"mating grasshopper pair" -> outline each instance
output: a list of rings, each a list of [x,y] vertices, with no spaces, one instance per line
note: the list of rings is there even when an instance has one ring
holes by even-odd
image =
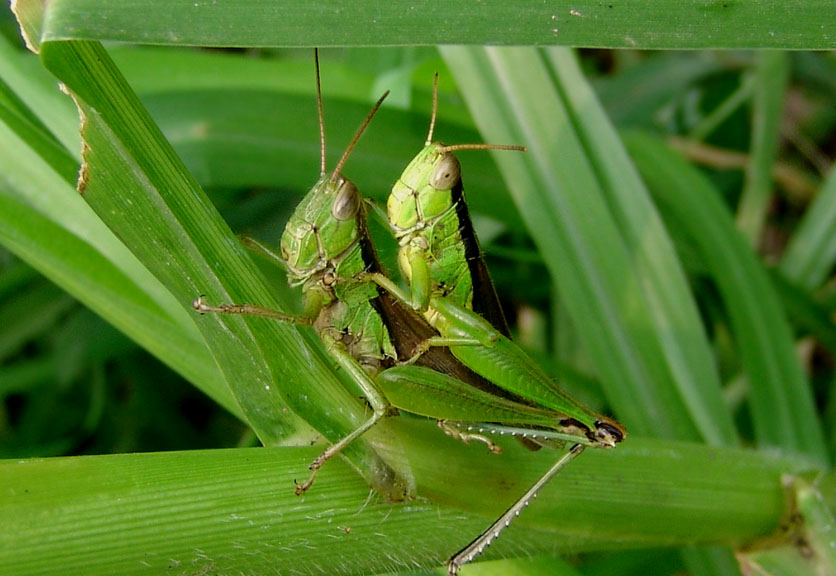
[[[309,488],[321,466],[395,408],[438,420],[447,433],[466,441],[484,441],[492,451],[500,451],[487,436],[470,431],[510,431],[537,445],[574,444],[521,499],[487,530],[448,560],[449,575],[481,553],[550,478],[587,446],[612,448],[627,435],[618,423],[583,406],[557,387],[538,365],[509,339],[509,332],[467,212],[456,149],[521,148],[480,145],[445,146],[432,140],[437,104],[437,85],[434,89],[432,119],[426,144],[397,182],[387,204],[387,217],[399,243],[399,264],[410,289],[405,291],[383,274],[366,227],[366,206],[355,185],[340,174],[348,156],[386,95],[378,101],[354,137],[333,172],[326,174],[323,113],[317,60],[317,91],[321,144],[321,177],[295,210],[281,239],[281,256],[292,284],[301,286],[306,301],[302,318],[255,306],[226,304],[212,307],[198,297],[193,306],[200,312],[257,315],[314,326],[329,354],[361,389],[374,414],[353,432],[324,451],[310,466],[311,477],[296,487],[297,495]]]

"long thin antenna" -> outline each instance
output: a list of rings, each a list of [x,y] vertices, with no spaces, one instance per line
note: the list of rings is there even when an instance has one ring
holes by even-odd
[[[464,150],[500,150],[527,151],[526,147],[513,145],[498,145],[479,143],[473,144],[459,144],[439,147],[438,151],[440,154]],[[438,72],[435,72],[433,84],[432,107],[430,125],[428,135],[425,143],[425,147],[431,144],[437,117],[438,99]]]
[[[438,73],[436,70],[434,77],[433,85],[432,104],[431,118],[428,135],[424,145],[427,146],[431,144],[436,120],[438,103]]]
[[[453,152],[463,150],[502,150],[523,151],[527,151],[527,148],[523,146],[513,145],[500,145],[480,143],[474,143],[472,144],[458,144],[439,147],[438,152],[440,153]]]
[[[326,148],[323,107],[320,80],[320,68],[319,63],[318,48],[315,48],[316,91],[320,139],[320,151],[321,161],[320,165],[321,171],[321,175],[324,175],[326,171]]]
[[[336,177],[340,173],[350,154],[373,117],[380,107],[382,103],[389,94],[389,90],[387,90],[377,101],[357,131],[343,154],[343,155],[332,173],[332,182]]]

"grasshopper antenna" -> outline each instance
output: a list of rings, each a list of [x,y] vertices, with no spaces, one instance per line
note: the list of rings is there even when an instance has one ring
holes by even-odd
[[[474,144],[459,144],[447,146],[442,146],[437,150],[441,154],[463,150],[502,150],[527,151],[526,147],[513,145],[498,145],[479,143]],[[427,138],[425,142],[425,147],[431,144],[437,117],[438,97],[438,71],[434,76],[430,125]]]
[[[320,72],[318,48],[315,48],[316,91],[318,116],[320,139],[320,163],[321,175],[324,175],[326,171],[326,148],[323,107],[321,91]]]
[[[463,150],[498,150],[527,151],[527,148],[523,146],[513,145],[499,145],[480,143],[476,143],[472,144],[459,144],[439,147],[438,152],[441,153],[451,152]]]
[[[429,146],[432,142],[437,113],[438,101],[438,72],[436,71],[434,76],[432,98],[432,104],[430,125],[426,141],[425,142],[425,146]]]
[[[389,94],[389,90],[387,90],[377,101],[355,134],[342,156],[334,170],[331,180],[334,181],[336,177],[340,173],[350,154],[373,117],[380,107],[382,103]]]

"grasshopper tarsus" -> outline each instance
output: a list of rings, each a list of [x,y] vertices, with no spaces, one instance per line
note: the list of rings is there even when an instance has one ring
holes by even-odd
[[[308,468],[311,473],[308,479],[301,483],[294,480],[295,488],[294,493],[298,496],[302,495],[305,492],[312,486],[316,478],[318,472],[322,465],[336,453],[327,448],[326,451],[322,453],[312,461]]]
[[[473,441],[484,443],[492,454],[502,454],[502,448],[486,436],[469,432],[465,432],[461,430],[455,425],[446,420],[438,420],[436,425],[447,435],[468,445]]]
[[[273,319],[300,325],[311,325],[314,319],[302,316],[298,317],[292,316],[276,310],[247,304],[224,304],[213,306],[206,303],[204,295],[201,295],[192,302],[192,307],[201,314],[212,313],[217,314],[255,316]]]
[[[204,298],[205,300],[205,295],[202,294],[193,300],[192,305],[193,309],[194,309],[203,315],[205,313],[204,309],[205,303]]]
[[[310,477],[304,482],[300,483],[294,480],[295,487],[294,492],[296,496],[300,496],[306,492],[310,488],[314,481],[318,469],[313,471]]]

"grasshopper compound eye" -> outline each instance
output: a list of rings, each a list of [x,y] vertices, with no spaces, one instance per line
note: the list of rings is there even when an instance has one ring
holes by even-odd
[[[459,182],[461,169],[458,159],[452,153],[445,153],[434,170],[429,182],[432,187],[438,190],[450,190]]]
[[[358,214],[361,202],[361,198],[355,185],[349,180],[341,178],[338,183],[338,187],[336,195],[331,211],[332,215],[336,220],[343,221],[354,219]]]

